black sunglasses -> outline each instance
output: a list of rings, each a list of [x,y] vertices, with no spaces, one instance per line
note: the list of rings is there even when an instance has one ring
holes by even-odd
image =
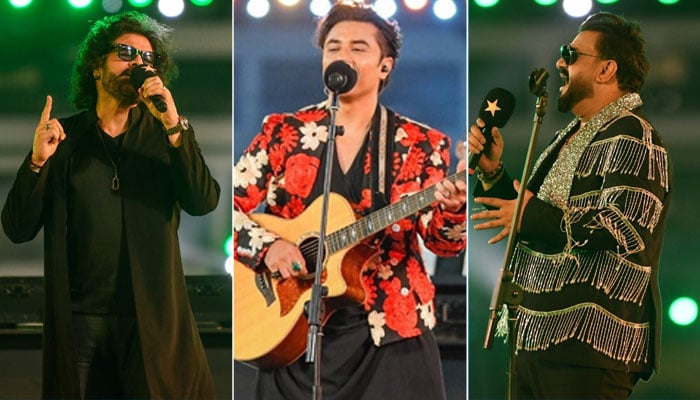
[[[567,65],[571,65],[575,63],[579,55],[580,56],[588,56],[602,59],[603,57],[591,54],[583,53],[578,51],[569,45],[562,45],[560,48],[560,53],[561,57]]]
[[[124,44],[116,44],[111,47],[117,50],[117,54],[120,59],[126,61],[132,61],[139,55],[140,55],[144,63],[149,64],[153,66],[157,65],[160,57],[156,53],[149,51],[144,51],[140,50],[128,45]]]

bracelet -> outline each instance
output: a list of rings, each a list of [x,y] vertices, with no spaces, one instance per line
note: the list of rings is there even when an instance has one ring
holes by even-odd
[[[30,159],[29,167],[31,171],[37,174],[38,174],[42,171],[41,170],[43,167],[35,163]]]
[[[478,167],[475,168],[475,173],[478,179],[482,182],[486,183],[490,183],[498,179],[502,173],[504,169],[504,165],[501,159],[496,169],[487,174]]]

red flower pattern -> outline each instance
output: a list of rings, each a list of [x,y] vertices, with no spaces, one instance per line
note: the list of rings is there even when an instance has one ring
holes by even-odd
[[[428,278],[424,270],[418,263],[416,259],[409,259],[407,266],[407,275],[412,289],[417,294],[421,304],[426,304],[434,298],[435,294],[435,288],[431,281]]]
[[[426,154],[418,151],[410,152],[408,156],[405,160],[404,164],[397,178],[397,179],[402,180],[410,180],[415,178],[420,175],[423,171],[426,158]]]
[[[436,130],[433,129],[429,129],[426,133],[426,135],[430,143],[432,148],[440,148],[442,143],[441,143],[444,139],[444,135],[440,132]]]
[[[288,152],[292,151],[299,141],[299,136],[298,132],[294,127],[290,125],[285,123],[280,130],[279,134],[283,148]]]
[[[303,110],[298,112],[294,114],[296,118],[304,123],[313,122],[317,122],[323,119],[327,115],[327,111],[324,109],[312,109],[308,110]]]
[[[416,312],[417,305],[414,296],[406,289],[401,287],[401,282],[397,277],[390,280],[380,282],[379,287],[385,292],[387,296],[384,302],[385,320],[388,327],[397,332],[400,337],[412,337],[420,334],[420,330],[417,328],[418,316]]]
[[[432,166],[428,166],[424,172],[429,176],[424,183],[424,186],[427,187],[431,186],[441,181],[445,178],[445,174],[444,170],[436,168]]]
[[[437,207],[433,207],[433,218],[425,228],[421,225],[417,216],[403,219],[394,223],[400,228],[395,233],[391,226],[372,237],[371,244],[381,249],[377,267],[370,267],[363,272],[361,281],[367,295],[364,307],[369,312],[384,313],[386,334],[381,338],[381,344],[390,343],[404,337],[416,336],[428,328],[422,320],[418,306],[433,301],[434,289],[419,259],[420,251],[415,234],[420,231],[428,248],[442,255],[454,255],[463,249],[467,241],[445,235],[455,226],[465,222],[465,216],[445,214]],[[284,218],[295,218],[314,200],[308,198],[320,167],[319,154],[309,149],[302,149],[299,129],[307,123],[323,121],[329,115],[325,108],[316,106],[304,109],[294,114],[272,114],[266,119],[261,132],[246,151],[253,157],[262,150],[267,152],[270,163],[262,166],[262,176],[252,185],[234,187],[234,206],[237,212],[247,212],[255,208],[258,202],[265,201],[265,193],[272,177],[285,177],[282,181],[278,180],[279,189],[276,193],[276,204],[269,207],[271,213]],[[391,175],[395,179],[390,189],[392,203],[398,200],[404,195],[416,192],[445,177],[449,160],[449,139],[440,132],[414,123],[397,115],[394,124],[406,133],[400,142],[394,144],[394,151],[390,161]],[[363,186],[361,202],[352,205],[357,214],[366,216],[371,206],[371,188]],[[236,254],[237,259],[254,269],[269,247],[265,246],[250,258]],[[251,237],[244,229],[236,234],[236,241],[245,249]],[[371,159],[365,154],[362,168],[365,173],[371,172]],[[436,162],[434,153],[440,154],[441,162]]]
[[[320,159],[301,153],[292,156],[288,158],[285,167],[286,173],[284,186],[288,193],[306,198],[308,197],[313,187],[320,163]]]
[[[425,135],[419,126],[415,124],[409,122],[401,125],[406,134],[406,136],[402,138],[400,142],[402,146],[411,147],[415,145],[421,141],[425,140]]]

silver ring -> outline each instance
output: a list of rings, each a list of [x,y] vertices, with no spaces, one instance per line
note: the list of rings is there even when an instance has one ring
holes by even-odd
[[[282,276],[280,272],[279,271],[275,271],[270,274],[270,276],[271,278],[276,279],[280,279]]]
[[[450,191],[445,191],[443,194],[443,195],[445,198],[449,198],[451,194]]]

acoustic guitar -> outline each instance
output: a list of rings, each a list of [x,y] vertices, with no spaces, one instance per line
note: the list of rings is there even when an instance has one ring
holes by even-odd
[[[322,213],[322,198],[316,198],[302,214],[292,219],[285,219],[268,214],[251,214],[250,219],[298,246],[305,259],[308,276],[279,280],[271,279],[268,271],[257,273],[242,263],[234,261],[233,294],[234,346],[234,359],[252,364],[262,368],[278,368],[292,363],[305,352],[308,327],[304,307],[311,297],[319,240],[318,226]],[[332,192],[329,198],[326,237],[323,256],[322,282],[327,289],[327,295],[323,298],[326,319],[339,307],[349,304],[361,304],[366,297],[361,282],[361,273],[365,266],[377,254],[376,250],[359,242],[366,238],[430,205],[435,201],[433,185],[374,212],[360,219],[356,218],[351,206],[344,197]],[[447,178],[453,182],[466,179],[466,171],[461,171]]]

